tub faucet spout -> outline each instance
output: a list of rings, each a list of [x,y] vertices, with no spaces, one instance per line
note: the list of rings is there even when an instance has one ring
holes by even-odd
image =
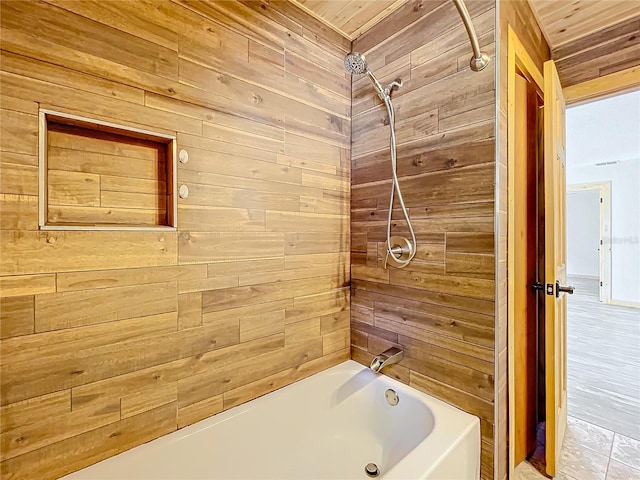
[[[374,357],[370,365],[370,369],[376,373],[378,373],[386,366],[392,364],[399,363],[403,358],[403,351],[396,347],[391,347],[379,355]]]

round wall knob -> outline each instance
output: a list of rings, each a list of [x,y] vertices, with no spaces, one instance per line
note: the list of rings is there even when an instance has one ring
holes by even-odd
[[[180,163],[187,163],[189,159],[189,155],[187,151],[185,149],[181,149],[179,153],[179,159]]]
[[[183,199],[188,197],[189,193],[189,189],[188,186],[183,184],[179,188],[179,197]]]

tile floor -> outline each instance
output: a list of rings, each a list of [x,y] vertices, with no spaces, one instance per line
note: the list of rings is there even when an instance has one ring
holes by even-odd
[[[567,431],[564,442],[556,480],[640,480],[640,441],[605,429],[573,417],[569,417]],[[529,464],[525,462],[516,469],[516,480],[545,480],[547,479]]]
[[[557,479],[562,480],[640,480],[640,441],[625,436],[569,416],[569,423],[562,450]]]
[[[556,480],[640,480],[640,309],[599,304],[597,281],[571,277],[568,282],[576,287],[576,294],[568,301],[568,399],[569,419]],[[516,480],[541,480],[546,478],[526,462],[516,469]]]

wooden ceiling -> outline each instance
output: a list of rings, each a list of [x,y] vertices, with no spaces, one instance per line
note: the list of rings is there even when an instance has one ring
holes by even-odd
[[[307,11],[344,36],[351,40],[359,36],[405,3],[409,0],[293,0]]]
[[[548,0],[529,0],[540,25],[552,49],[621,22],[638,15],[640,11],[640,5],[637,0],[574,0],[570,1]]]
[[[639,15],[638,0],[528,0],[552,49]],[[292,0],[308,12],[352,41],[410,0]]]

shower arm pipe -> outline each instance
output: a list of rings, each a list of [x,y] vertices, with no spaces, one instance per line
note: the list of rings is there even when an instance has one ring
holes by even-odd
[[[485,53],[481,51],[475,30],[470,15],[464,2],[464,0],[453,0],[454,3],[462,19],[470,41],[473,51],[473,56],[470,62],[470,66],[473,71],[480,71],[484,69],[489,62],[489,56]]]

